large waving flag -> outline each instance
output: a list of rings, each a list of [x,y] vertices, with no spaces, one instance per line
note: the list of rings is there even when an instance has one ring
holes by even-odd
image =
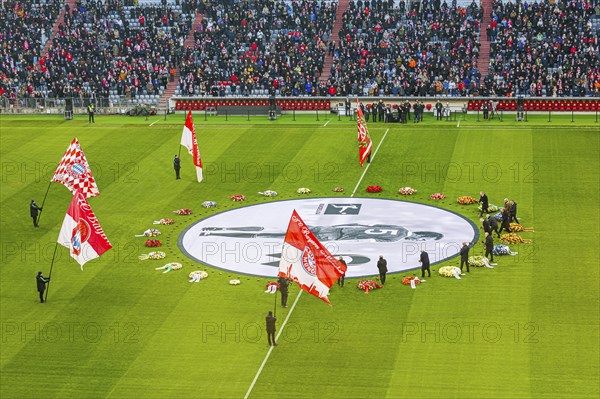
[[[370,154],[372,149],[372,143],[366,124],[362,110],[359,103],[357,98],[357,114],[358,136],[359,158],[359,162],[361,167],[363,166],[364,162]]]
[[[61,228],[58,239],[58,243],[70,249],[70,254],[80,265],[82,270],[85,263],[100,256],[112,247],[86,199],[85,195],[79,190],[74,196],[68,209]]]
[[[330,304],[327,296],[331,287],[346,271],[347,267],[333,256],[318,240],[308,228],[294,209],[289,223],[282,250],[282,255],[280,260],[278,276],[291,279],[299,284],[300,288]]]
[[[182,136],[180,144],[186,147],[190,155],[192,155],[194,164],[196,168],[198,182],[201,182],[203,180],[202,169],[202,163],[198,147],[197,139],[194,126],[191,109],[188,113],[183,130]]]
[[[77,138],[74,138],[62,158],[51,180],[53,182],[59,182],[69,189],[74,194],[81,190],[86,198],[96,196],[100,194],[91,170],[84,153],[81,148]]]

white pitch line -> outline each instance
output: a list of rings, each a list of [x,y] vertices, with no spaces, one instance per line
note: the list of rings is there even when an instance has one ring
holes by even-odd
[[[151,124],[148,126],[152,126],[157,122],[161,120],[159,119],[155,121]]]
[[[330,118],[323,126],[324,127],[326,127],[331,120]]]
[[[351,197],[353,197],[357,190],[365,175],[369,168],[371,163],[368,163],[368,164],[358,182],[353,191],[351,195]],[[386,136],[389,131],[389,129],[387,129],[384,134],[383,138],[382,139],[378,145],[372,157],[371,156],[371,161],[373,161],[378,151]]]
[[[263,369],[270,355],[274,348],[274,346],[271,346],[265,357],[252,382],[244,398],[244,399],[248,399],[249,396]],[[291,315],[303,291],[304,290],[300,289],[298,294],[279,331],[274,342],[278,342],[283,330]]]
[[[457,126],[458,129],[460,126],[460,121],[458,121]]]

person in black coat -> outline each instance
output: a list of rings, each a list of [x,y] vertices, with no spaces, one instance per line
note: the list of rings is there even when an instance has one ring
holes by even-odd
[[[275,324],[277,319],[273,315],[272,311],[269,311],[267,316],[266,317],[266,329],[268,338],[268,342],[269,346],[276,346],[275,337],[276,328]]]
[[[32,218],[34,227],[38,227],[38,222],[37,224],[39,210],[40,211],[42,211],[42,208],[38,206],[34,200],[32,198],[30,205],[30,215]]]
[[[283,308],[287,308],[288,290],[289,283],[288,279],[287,279],[283,277],[279,277],[278,281],[279,285],[279,289],[281,293],[281,305]]]
[[[485,257],[487,258],[489,254],[490,258],[491,263],[492,262],[494,261],[493,256],[493,249],[494,245],[493,240],[491,234],[486,232],[485,235],[485,239],[484,243],[485,247]]]
[[[36,277],[37,289],[39,293],[40,302],[43,303],[45,302],[43,295],[46,288],[46,284],[50,281],[50,278],[47,278],[43,276],[41,271],[39,271]]]
[[[379,101],[377,105],[378,115],[378,121],[380,122],[384,122],[385,113],[386,107],[382,100],[379,100]]]
[[[484,233],[490,233],[490,235],[492,231],[491,226],[489,220],[482,218],[480,218],[480,221],[482,224],[483,229]]]
[[[386,274],[388,270],[387,267],[387,262],[381,254],[377,263],[377,267],[379,271],[381,284],[384,285],[386,280]]]
[[[174,168],[176,175],[176,179],[180,179],[180,167],[181,169],[180,163],[180,159],[178,155],[175,155],[173,163],[174,164]]]
[[[481,203],[482,207],[482,209],[480,213],[480,217],[485,213],[489,213],[488,208],[489,204],[488,197],[483,191],[481,193],[480,191],[480,196],[479,203]]]
[[[419,261],[421,264],[422,278],[425,277],[425,271],[429,272],[428,273],[428,277],[431,277],[430,266],[430,262],[428,253],[424,250],[422,250]]]
[[[466,263],[467,272],[470,272],[469,264],[468,262],[470,246],[472,243],[463,242],[463,246],[461,248],[459,253],[460,253],[461,260],[460,267],[461,273],[463,270],[463,265],[465,265]]]
[[[439,98],[435,105],[436,113],[436,120],[442,120],[443,112],[443,106]]]
[[[484,102],[481,108],[483,112],[483,116],[484,120],[488,120],[489,116],[489,106],[487,102],[488,101]]]
[[[491,230],[497,234],[498,238],[500,237],[499,227],[497,219],[489,214],[487,214],[487,219],[489,223]]]
[[[504,207],[502,211],[502,220],[501,225],[500,232],[501,234],[503,230],[506,230],[506,232],[510,233],[510,213],[509,208]]]
[[[344,105],[345,112],[345,116],[350,116],[351,104],[349,99],[348,96],[345,100]]]
[[[510,219],[511,223],[513,221],[519,224],[520,224],[519,220],[517,218],[517,205],[516,201],[512,200],[510,201],[509,202],[509,211]]]
[[[337,280],[338,286],[339,286],[343,288],[344,287],[345,277],[345,273]],[[345,261],[341,255],[339,258],[340,263],[341,263],[345,266],[347,265]]]
[[[377,112],[378,108],[377,103],[373,102],[371,105],[371,118],[373,123],[377,122]]]

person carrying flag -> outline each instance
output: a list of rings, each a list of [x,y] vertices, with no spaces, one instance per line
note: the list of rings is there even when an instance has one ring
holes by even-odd
[[[32,199],[30,205],[30,215],[32,218],[34,227],[39,227],[38,222],[37,224],[38,218],[38,211],[42,211],[42,207],[40,207],[36,204],[35,200]]]
[[[43,295],[46,288],[46,284],[51,280],[48,276],[47,278],[43,276],[41,271],[39,271],[36,277],[37,289],[39,293],[40,300],[41,304],[45,302]]]
[[[267,316],[266,317],[266,328],[269,346],[277,346],[276,342],[275,341],[275,334],[276,328],[275,324],[277,319],[276,318],[273,314],[272,311],[269,311]]]

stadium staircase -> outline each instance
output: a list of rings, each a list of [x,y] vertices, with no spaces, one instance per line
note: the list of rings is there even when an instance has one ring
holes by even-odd
[[[339,0],[334,23],[330,37],[330,42],[338,42],[339,38],[339,33],[342,27],[342,17],[349,7],[350,0]],[[326,82],[329,78],[331,74],[331,68],[333,64],[333,55],[326,55],[323,66],[321,75],[319,80]]]
[[[491,23],[490,13],[492,9],[492,0],[481,0],[481,5],[483,8],[483,16],[482,21],[480,27],[480,47],[477,67],[481,75],[481,80],[485,79],[488,75],[490,60],[490,45],[491,43],[487,36],[486,31],[487,26]]]
[[[46,56],[52,46],[53,41],[58,31],[59,25],[63,23],[67,8],[63,7],[57,19],[54,24],[50,35],[48,40],[45,45],[41,53],[42,57]],[[69,5],[71,11],[75,9],[76,0],[66,0],[64,3]]]
[[[180,70],[177,65],[173,81],[168,83],[164,90],[159,102],[159,109],[164,110],[168,105],[169,100],[174,94],[178,86],[179,82],[180,74]],[[205,16],[196,12],[194,20],[191,29],[187,38],[184,44],[184,49],[190,48],[194,48],[195,44],[194,39],[194,32],[196,32],[198,26]]]

